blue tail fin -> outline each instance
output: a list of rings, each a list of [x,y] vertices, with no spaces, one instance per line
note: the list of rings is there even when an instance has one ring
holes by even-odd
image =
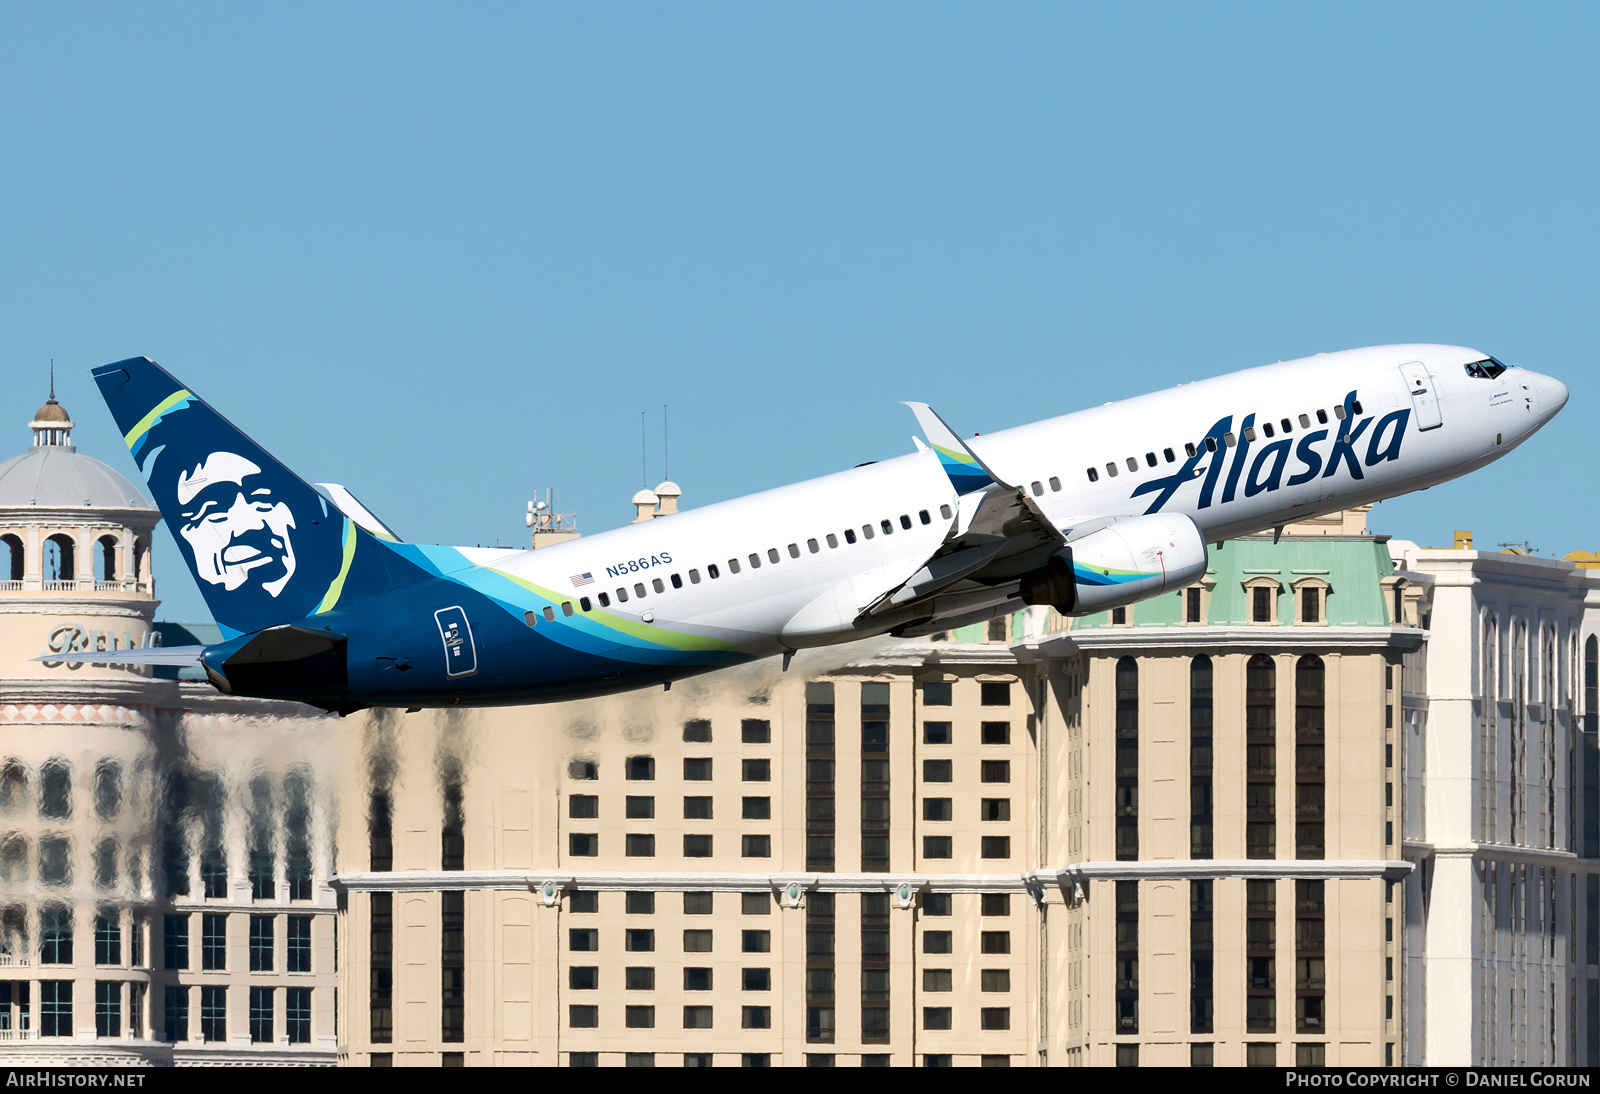
[[[322,496],[154,362],[142,356],[97,368],[92,373],[215,619],[227,634],[243,634],[330,611],[336,606],[392,587],[391,565],[408,566],[370,536],[324,500]]]

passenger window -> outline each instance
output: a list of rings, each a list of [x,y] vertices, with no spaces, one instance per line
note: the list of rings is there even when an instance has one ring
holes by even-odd
[[[1127,469],[1131,472],[1137,472],[1138,464],[1137,458],[1130,457],[1126,459]]]
[[[800,558],[800,550],[798,544],[792,543],[788,545],[787,549],[791,558]]]
[[[902,513],[899,518],[902,529],[907,530],[912,529],[912,522],[910,516]]]
[[[1185,451],[1187,457],[1194,457],[1197,451],[1196,446],[1192,443],[1185,443]]]
[[[839,543],[838,539],[834,533],[828,533],[825,537],[828,546],[832,549],[836,549]]]
[[[817,553],[820,549],[818,541],[814,538],[807,539],[807,548],[810,553]]]
[[[1228,432],[1224,438],[1226,446],[1230,448],[1235,447],[1237,443],[1237,436],[1232,432]]]
[[[1031,491],[1035,497],[1042,496],[1043,490],[1043,484],[1039,481],[1035,480],[1030,485]]]
[[[1292,423],[1290,418],[1281,419],[1281,428],[1284,433],[1288,434],[1292,432]]]
[[[562,607],[563,616],[570,617],[574,614],[574,608],[572,602],[563,602]]]
[[[1275,436],[1273,423],[1268,422],[1263,423],[1262,430],[1265,436],[1269,438]]]
[[[1098,481],[1098,474],[1095,468],[1091,467],[1086,469],[1088,480],[1092,483]]]
[[[918,517],[922,525],[931,525],[931,517],[929,512],[925,509],[919,511]]]
[[[1215,438],[1209,436],[1205,438],[1204,445],[1208,453],[1215,453],[1217,450],[1217,442]]]
[[[1158,461],[1155,452],[1147,452],[1145,457],[1147,465],[1152,468],[1156,467],[1158,465]]]
[[[1050,487],[1053,492],[1059,492],[1061,489],[1061,482],[1059,478],[1053,476],[1048,480]],[[1169,458],[1170,456],[1170,449],[1169,451]]]
[[[1355,414],[1359,415],[1364,413],[1361,401],[1359,399],[1352,401],[1352,408]]]
[[[947,504],[941,504],[940,509],[942,518],[948,520],[952,518],[952,512],[951,507]]]
[[[586,597],[581,597],[579,603],[581,610],[586,613],[592,611],[592,604],[590,598]]]
[[[675,573],[670,576],[671,585],[676,589],[680,589],[684,586],[680,575]]]
[[[1326,411],[1322,409],[1318,409],[1316,412],[1316,417],[1319,424],[1327,424],[1328,420]]]
[[[530,610],[525,613],[525,622],[527,626],[532,627],[537,626],[538,614],[536,611]]]
[[[1114,462],[1108,462],[1106,468],[1108,476],[1113,478],[1117,476],[1118,473],[1117,466]]]
[[[880,526],[884,535],[893,535],[893,526],[891,521],[887,519],[880,520]]]
[[[1309,428],[1311,424],[1309,416],[1305,414],[1300,414],[1298,417],[1301,428]]]
[[[779,551],[775,548],[769,548],[767,551],[768,558],[771,563],[775,564],[779,562],[780,558]]]
[[[870,540],[874,537],[875,534],[871,525],[867,524],[862,526],[862,532],[865,539]]]
[[[646,589],[643,583],[636,583],[634,587],[634,592],[636,597],[641,598],[645,597],[647,593]]]
[[[730,558],[728,561],[729,571],[733,574],[738,574],[740,571],[740,562],[735,558]]]
[[[757,553],[751,553],[748,557],[749,563],[752,569],[760,568],[761,564],[760,557]]]
[[[543,608],[543,616],[547,622],[553,622],[555,617],[554,611],[553,607],[547,606]]]
[[[710,578],[714,580],[720,578],[720,572],[719,567],[715,564],[710,564],[707,568],[707,573]]]
[[[1169,463],[1175,462],[1175,455],[1173,449],[1169,448],[1163,449],[1163,456],[1166,462]]]
[[[625,588],[620,587],[616,589],[616,598],[619,603],[626,603],[629,599],[628,594]]]
[[[663,581],[659,578],[653,578],[651,584],[654,590],[657,594],[664,593],[664,586]]]
[[[857,540],[855,533],[852,529],[846,529],[843,534],[846,542],[852,544],[854,544]]]
[[[599,604],[602,608],[610,606],[610,598],[608,594],[603,591],[597,594]]]
[[[1243,433],[1244,439],[1248,442],[1254,441],[1256,438],[1256,432],[1253,426],[1243,428]]]
[[[1334,415],[1336,419],[1341,420],[1345,419],[1346,413],[1345,409],[1343,405],[1336,405],[1333,410]]]
[[[698,569],[691,569],[688,571],[691,584],[698,584],[702,581]]]

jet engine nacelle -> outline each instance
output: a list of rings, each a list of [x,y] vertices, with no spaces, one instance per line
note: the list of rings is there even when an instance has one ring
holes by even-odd
[[[1204,574],[1207,562],[1206,544],[1195,523],[1185,515],[1155,514],[1124,519],[1067,543],[1044,568],[1024,576],[1019,595],[1028,604],[1050,604],[1063,614],[1084,615],[1122,606],[1194,583]]]

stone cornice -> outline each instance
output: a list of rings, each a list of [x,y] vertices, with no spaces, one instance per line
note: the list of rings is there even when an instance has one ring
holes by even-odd
[[[1432,855],[1437,858],[1469,858],[1479,861],[1501,861],[1571,869],[1587,861],[1600,870],[1600,862],[1582,859],[1573,852],[1528,846],[1487,843],[1469,843],[1457,845],[1442,845],[1406,840],[1405,849],[1420,856]]]
[[[52,676],[31,678],[9,677],[0,682],[0,703],[117,705],[146,708],[153,707],[171,707],[179,705],[176,681],[149,678],[129,677],[125,678]]]
[[[84,614],[152,620],[160,601],[148,596],[126,597],[86,591],[82,596],[71,597],[30,595],[26,592],[0,594],[0,614],[20,614],[37,616],[56,615],[74,616]]]
[[[1199,626],[1165,625],[1152,627],[1135,626],[1063,632],[1042,638],[1028,640],[1013,647],[1019,661],[1029,662],[1081,652],[1162,649],[1192,650],[1198,652],[1281,650],[1314,652],[1349,649],[1364,650],[1396,649],[1408,651],[1420,648],[1430,632],[1416,628],[1388,627],[1263,625],[1249,626]]]
[[[780,891],[795,883],[807,892],[892,892],[903,884],[920,891],[951,892],[1039,892],[1048,887],[1068,890],[1085,881],[1236,878],[1399,879],[1414,869],[1414,864],[1401,860],[1148,860],[1142,861],[1086,862],[1019,873],[997,874],[941,873],[915,871],[860,874],[613,871],[579,872],[566,870],[408,871],[337,874],[328,880],[335,890],[395,892],[467,889],[536,891],[548,882],[561,889],[621,891]]]

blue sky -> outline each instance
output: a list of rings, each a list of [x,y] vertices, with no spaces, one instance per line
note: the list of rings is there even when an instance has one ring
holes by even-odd
[[[648,482],[662,477],[660,406],[671,404],[671,470],[690,507],[906,451],[915,425],[900,399],[928,400],[960,429],[986,431],[1277,358],[1399,340],[1462,342],[1565,379],[1573,401],[1541,436],[1492,469],[1375,510],[1374,529],[1437,545],[1464,526],[1483,544],[1528,540],[1545,553],[1600,548],[1600,524],[1586,488],[1595,452],[1600,9],[1593,5],[631,5],[80,5],[53,3],[0,9],[0,369],[17,451],[52,357],[82,448],[133,474],[87,370],[138,353],[160,361],[308,479],[342,481],[409,540],[521,543],[524,502],[543,486],[592,533],[627,521],[640,474],[640,411],[648,411]],[[156,558],[166,618],[202,619],[205,609],[164,533]]]

